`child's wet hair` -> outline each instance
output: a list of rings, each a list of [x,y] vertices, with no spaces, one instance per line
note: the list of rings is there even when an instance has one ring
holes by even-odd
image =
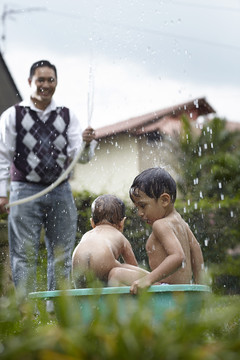
[[[134,200],[132,196],[139,197],[139,191],[144,192],[148,197],[157,199],[164,193],[169,194],[171,198],[171,202],[174,203],[176,199],[176,182],[167,171],[162,168],[158,167],[153,167],[155,168],[150,168],[145,170],[138,175],[134,180],[130,188],[129,194],[132,201]]]
[[[102,195],[96,198],[92,204],[91,210],[92,212],[92,219],[96,225],[104,221],[106,221],[112,224],[119,224],[121,220],[125,217],[125,205],[122,200],[113,195],[107,194],[106,195]]]

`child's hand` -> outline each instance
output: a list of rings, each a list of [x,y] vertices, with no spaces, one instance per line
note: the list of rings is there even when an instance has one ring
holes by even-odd
[[[130,288],[130,293],[136,295],[138,293],[138,289],[146,288],[147,287],[151,286],[151,282],[148,280],[148,276],[145,276],[140,279],[133,282]]]

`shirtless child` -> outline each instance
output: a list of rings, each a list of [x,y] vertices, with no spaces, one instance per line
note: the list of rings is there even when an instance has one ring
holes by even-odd
[[[91,225],[93,229],[84,234],[81,240],[73,252],[72,261],[72,274],[75,287],[86,287],[86,277],[90,272],[98,279],[104,283],[107,283],[109,273],[112,268],[117,267],[121,268],[134,266],[134,270],[138,265],[131,246],[129,242],[122,233],[123,232],[125,217],[125,206],[123,202],[114,195],[102,195],[95,199],[92,205],[92,212]],[[120,263],[118,259],[121,255],[125,263]]]
[[[181,284],[200,283],[204,265],[202,253],[200,246],[187,224],[176,210],[174,204],[176,197],[176,183],[169,173],[161,168],[157,167],[148,169],[139,174],[134,180],[130,190],[130,197],[138,211],[138,215],[145,221],[152,226],[152,232],[146,243],[146,249],[149,261],[151,271],[146,274],[142,273],[139,268],[133,268],[129,269],[117,268],[112,269],[109,275],[109,286],[131,285],[130,293],[136,294],[139,288],[144,288],[156,283]]]

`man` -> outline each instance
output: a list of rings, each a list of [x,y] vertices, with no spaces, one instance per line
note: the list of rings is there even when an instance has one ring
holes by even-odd
[[[31,67],[28,81],[31,89],[31,95],[29,99],[7,109],[0,118],[0,213],[7,212],[5,207],[8,203],[7,190],[9,174],[11,178],[10,197],[10,203],[37,193],[43,190],[56,180],[64,171],[81,147],[83,140],[86,144],[80,160],[87,163],[93,155],[96,143],[94,139],[94,130],[89,127],[82,132],[79,120],[67,107],[58,107],[52,98],[57,87],[57,71],[55,66],[48,61],[42,60],[35,63]],[[71,255],[75,242],[77,213],[70,186],[67,179],[47,194],[24,204],[11,207],[9,212],[8,221],[9,247],[13,280],[16,287],[22,290],[25,294],[36,289],[36,263],[37,263],[40,234],[43,226],[45,232],[45,240],[47,251],[47,274],[48,290],[53,290],[59,287],[62,279],[70,279],[71,261]]]

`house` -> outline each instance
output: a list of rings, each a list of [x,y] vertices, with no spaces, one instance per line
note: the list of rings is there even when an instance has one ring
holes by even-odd
[[[174,171],[171,165],[174,161],[175,156],[172,145],[176,135],[180,133],[182,115],[187,115],[191,122],[192,126],[198,129],[197,120],[200,116],[205,117],[216,112],[204,98],[200,98],[184,103],[136,117],[97,129],[96,130],[96,138],[98,142],[94,158],[87,164],[77,164],[70,182],[73,189],[77,191],[87,190],[96,194],[105,193],[111,193],[116,195],[127,201],[129,200],[128,192],[131,184],[135,176],[140,172],[147,168],[155,166],[163,166],[174,176]]]
[[[0,51],[0,114],[9,107],[21,101],[22,99],[20,94],[18,90],[10,73],[1,53]]]

